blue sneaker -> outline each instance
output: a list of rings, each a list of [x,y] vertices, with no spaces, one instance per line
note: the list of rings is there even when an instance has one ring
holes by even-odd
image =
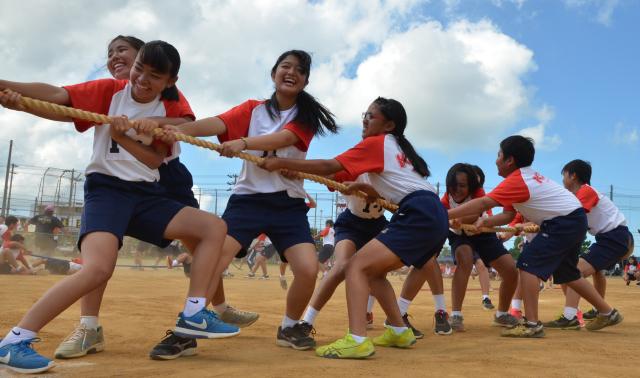
[[[51,360],[39,354],[32,348],[31,343],[41,341],[37,338],[33,338],[15,343],[6,345],[0,349],[0,363],[5,364],[11,369],[20,373],[38,373],[46,371],[55,366],[55,363]]]
[[[181,312],[178,317],[174,333],[180,336],[190,338],[226,338],[234,336],[240,333],[240,329],[238,327],[222,322],[216,313],[210,310],[204,308],[193,316],[187,317]]]

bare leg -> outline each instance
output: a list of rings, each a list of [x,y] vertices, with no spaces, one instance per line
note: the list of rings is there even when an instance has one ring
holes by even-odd
[[[321,281],[310,302],[311,307],[318,311],[322,309],[334,293],[337,287],[345,278],[345,269],[349,261],[356,252],[354,243],[349,240],[341,240],[336,244],[335,251],[335,264],[322,281]]]
[[[468,281],[473,265],[473,253],[469,245],[460,245],[454,252],[456,256],[457,267],[452,280],[452,311],[461,311],[467,288]]]
[[[513,297],[518,285],[518,273],[513,259],[511,255],[504,255],[491,262],[494,269],[499,272],[502,278],[499,291],[499,296],[498,311],[507,312],[509,308],[511,300]]]
[[[286,316],[291,319],[296,320],[300,319],[312,296],[314,291],[317,274],[317,256],[313,244],[309,243],[301,243],[290,247],[283,252],[291,267],[294,277],[287,294],[286,312]]]

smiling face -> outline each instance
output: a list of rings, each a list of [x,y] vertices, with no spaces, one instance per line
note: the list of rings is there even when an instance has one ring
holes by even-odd
[[[518,168],[515,164],[515,161],[513,157],[509,157],[505,159],[502,150],[500,149],[495,163],[498,171],[499,176],[505,178],[515,170]]]
[[[107,67],[110,73],[115,79],[122,80],[129,79],[129,74],[137,55],[138,51],[127,42],[121,39],[117,39],[110,44],[108,48],[108,52]]]
[[[391,131],[395,128],[395,124],[391,121],[387,120],[380,110],[378,105],[376,103],[372,103],[367,110],[363,115],[362,125],[363,123],[362,138],[364,139],[368,137],[387,133]]]
[[[168,87],[173,86],[177,78],[171,78],[169,73],[164,73],[157,70],[150,65],[144,64],[140,61],[140,57],[138,56],[134,63],[130,73],[130,81],[132,85],[132,96],[137,102],[146,103],[153,101],[157,96],[161,94],[164,89]]]
[[[453,192],[450,193],[453,199],[456,203],[462,203],[469,195],[469,186],[468,177],[466,173],[462,172],[456,172],[456,186]]]
[[[304,67],[300,64],[300,60],[294,55],[288,55],[278,64],[274,72],[272,72],[272,79],[275,85],[276,93],[282,96],[292,98],[297,96],[301,92],[302,92],[308,83],[308,75],[306,72]]]

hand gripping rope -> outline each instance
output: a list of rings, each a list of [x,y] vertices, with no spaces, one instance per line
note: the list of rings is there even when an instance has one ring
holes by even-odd
[[[21,101],[22,105],[29,109],[45,111],[52,113],[77,119],[89,121],[101,124],[108,124],[112,122],[112,118],[105,115],[95,113],[61,105],[21,96]],[[317,182],[342,193],[346,191],[348,185],[334,181],[322,176],[310,174],[302,172],[296,172],[297,177]],[[179,133],[174,133],[177,140],[219,152],[221,149],[221,145]],[[240,152],[234,155],[244,160],[259,164],[265,159],[246,153]],[[483,227],[478,230],[481,232],[518,232],[519,230],[515,228],[505,227],[497,227],[489,228]],[[379,205],[388,210],[394,212],[398,209],[398,205],[379,198],[375,202]],[[154,136],[163,133],[163,128],[157,128],[153,130]],[[353,194],[366,199],[368,195],[359,191]],[[537,226],[535,229],[525,227],[524,232],[538,232]],[[462,228],[472,230],[475,228],[471,225],[462,225]]]

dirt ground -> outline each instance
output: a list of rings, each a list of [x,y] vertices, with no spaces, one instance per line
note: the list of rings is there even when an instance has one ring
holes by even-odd
[[[428,288],[422,291],[410,309],[414,325],[427,335],[410,350],[377,348],[375,356],[365,361],[330,360],[316,357],[312,351],[296,351],[275,346],[276,330],[283,314],[285,294],[278,283],[276,266],[270,266],[271,280],[245,279],[246,267],[241,271],[231,268],[236,276],[224,280],[229,303],[238,308],[257,311],[261,314],[259,321],[232,339],[198,341],[198,355],[171,361],[153,361],[148,358],[148,352],[174,323],[176,315],[182,308],[187,282],[180,269],[170,270],[165,269],[137,271],[128,268],[118,268],[110,282],[101,311],[101,322],[105,330],[106,348],[104,352],[75,360],[57,361],[57,366],[44,376],[85,377],[151,376],[246,377],[281,377],[400,376],[411,377],[434,376],[497,376],[600,377],[635,374],[640,346],[640,287],[633,284],[627,288],[619,277],[609,279],[607,299],[626,316],[622,324],[596,332],[547,330],[547,338],[530,340],[500,338],[498,329],[491,326],[491,313],[481,310],[478,280],[470,280],[464,311],[467,332],[440,337],[428,331],[432,328],[433,301]],[[57,276],[4,276],[0,277],[0,332],[4,335],[43,292],[61,277]],[[334,297],[318,317],[316,325],[316,340],[320,346],[343,336],[347,328],[346,303],[343,287],[339,287]],[[36,344],[36,349],[46,356],[52,356],[57,345],[73,328],[80,314],[77,303],[43,329],[40,335],[43,341]],[[542,291],[540,299],[542,320],[549,320],[562,310],[563,298],[560,288]],[[374,310],[375,327],[369,335],[382,333],[383,314],[377,304]],[[390,278],[398,294],[403,279],[394,276]],[[449,307],[451,280],[445,282],[447,303]],[[500,282],[493,281],[492,299],[497,302],[497,287]],[[0,377],[13,376],[8,369],[0,366]]]

